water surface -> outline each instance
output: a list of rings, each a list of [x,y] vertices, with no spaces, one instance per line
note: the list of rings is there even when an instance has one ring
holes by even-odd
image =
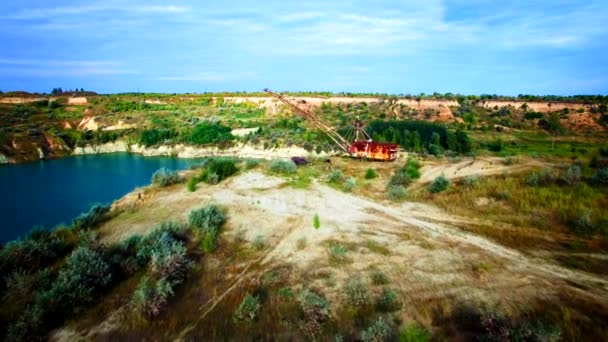
[[[70,223],[73,218],[89,209],[95,203],[110,203],[139,186],[149,184],[152,174],[161,167],[175,170],[188,168],[192,164],[200,162],[196,159],[180,159],[172,157],[145,157],[137,154],[121,153],[78,156],[14,165],[0,165],[0,243],[23,236],[34,226],[52,227],[61,223]]]

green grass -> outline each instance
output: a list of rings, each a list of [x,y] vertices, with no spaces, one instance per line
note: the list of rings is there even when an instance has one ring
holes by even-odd
[[[554,143],[552,136],[542,131],[520,131],[522,132],[503,133],[499,135],[504,142],[504,146],[500,152],[487,152],[494,155],[503,157],[514,156],[527,156],[536,158],[555,159],[579,159],[587,162],[600,145],[598,140],[577,136],[557,136]],[[486,145],[496,139],[496,133],[489,134],[479,133],[473,133],[473,139],[482,145]]]

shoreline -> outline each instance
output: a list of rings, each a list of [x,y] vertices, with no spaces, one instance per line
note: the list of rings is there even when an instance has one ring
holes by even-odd
[[[264,149],[260,146],[245,144],[238,144],[234,146],[223,148],[216,146],[199,147],[191,145],[180,144],[172,145],[163,145],[152,147],[147,147],[137,144],[130,144],[124,141],[116,141],[98,145],[90,145],[75,148],[65,155],[54,158],[46,158],[42,153],[41,158],[27,161],[15,162],[0,153],[0,164],[14,165],[43,160],[60,159],[71,156],[86,155],[104,154],[124,152],[143,155],[141,156],[169,156],[182,159],[190,159],[217,156],[228,157],[264,159],[287,159],[295,156],[316,158],[330,156],[325,152],[317,153],[314,151],[308,151],[303,148],[298,146]]]

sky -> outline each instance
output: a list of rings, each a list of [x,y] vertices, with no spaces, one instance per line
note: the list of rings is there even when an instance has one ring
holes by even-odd
[[[342,1],[260,1],[125,1],[3,0],[0,4],[0,91],[21,90],[35,92],[49,92],[56,87],[67,89],[82,88],[103,93],[130,92],[163,92],[167,93],[233,91],[260,91],[265,88],[281,91],[379,92],[397,94],[442,93],[515,95],[520,94],[608,94],[608,1],[517,0],[511,1],[470,0]]]

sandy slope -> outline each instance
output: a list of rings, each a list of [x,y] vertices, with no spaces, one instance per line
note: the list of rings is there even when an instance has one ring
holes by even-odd
[[[392,286],[398,290],[405,307],[401,314],[405,320],[414,317],[422,322],[431,319],[424,304],[430,300],[448,300],[454,303],[468,302],[499,308],[502,312],[515,313],[527,310],[530,304],[539,300],[553,300],[565,291],[595,301],[599,306],[608,307],[608,278],[563,268],[541,257],[528,256],[481,237],[463,231],[457,228],[477,222],[447,214],[435,207],[417,203],[392,204],[376,202],[315,183],[308,189],[295,189],[284,186],[284,179],[252,171],[240,175],[215,186],[202,185],[196,192],[188,192],[183,186],[147,193],[143,202],[120,214],[100,228],[101,237],[108,242],[116,242],[134,233],[146,233],[162,220],[185,220],[192,209],[211,203],[216,203],[228,208],[229,220],[223,238],[227,241],[237,238],[252,241],[261,235],[268,248],[237,273],[230,276],[224,291],[202,305],[197,316],[192,317],[190,328],[175,333],[175,337],[186,339],[199,323],[217,307],[225,296],[243,283],[258,278],[263,270],[287,264],[292,270],[289,277],[292,284],[305,283],[321,290],[334,302],[339,303],[341,283],[354,276],[364,277],[372,269],[382,270],[391,280]],[[70,339],[83,334],[93,337],[102,332],[115,329],[119,321],[112,314],[103,325],[88,332],[76,332],[66,328],[55,333],[54,339]],[[346,260],[338,264],[332,262],[328,248],[331,243],[340,243],[349,249]],[[115,209],[132,207],[137,197],[136,191],[115,203]],[[312,224],[315,213],[321,218],[321,228],[315,231]],[[329,274],[336,286],[330,286],[318,274]],[[257,265],[256,271],[250,271],[250,265]]]

